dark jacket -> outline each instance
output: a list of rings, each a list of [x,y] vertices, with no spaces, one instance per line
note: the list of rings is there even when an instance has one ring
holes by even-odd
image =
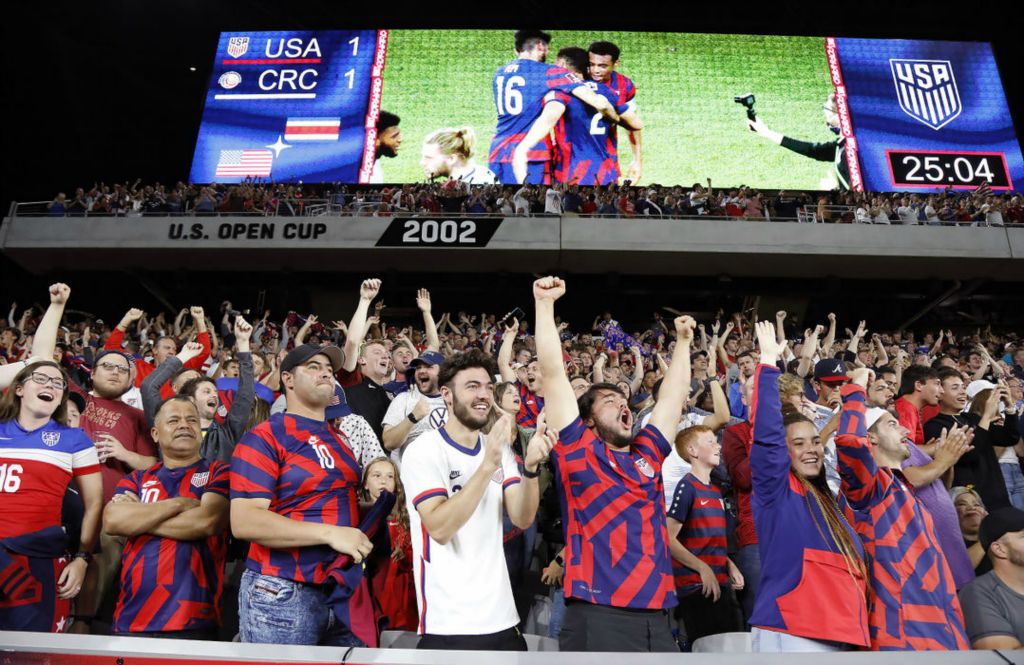
[[[206,431],[202,443],[200,453],[204,460],[230,463],[235,445],[246,430],[255,396],[253,363],[251,353],[241,351],[238,355],[239,369],[239,377],[238,390],[222,423],[214,421]],[[177,358],[172,356],[155,368],[143,381],[141,387],[144,411],[148,422],[152,427],[156,413],[161,403],[160,387],[182,368],[182,362]]]

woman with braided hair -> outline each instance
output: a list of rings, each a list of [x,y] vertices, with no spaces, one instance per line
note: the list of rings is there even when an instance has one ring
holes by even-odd
[[[756,329],[761,354],[752,398],[753,444],[750,456],[753,493],[752,510],[761,552],[762,570],[761,585],[750,620],[754,651],[836,651],[868,646],[867,577],[863,546],[844,516],[845,506],[829,491],[823,470],[824,449],[813,423],[801,414],[782,415],[778,384],[780,371],[777,365],[781,349],[772,322],[757,322]]]

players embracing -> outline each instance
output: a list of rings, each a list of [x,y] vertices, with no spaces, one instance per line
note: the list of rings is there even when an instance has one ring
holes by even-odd
[[[523,89],[528,94],[541,94],[540,104],[510,120],[507,91],[501,85],[509,86],[504,75],[513,62],[499,70],[495,78],[494,92],[499,121],[491,157],[491,167],[499,176],[499,181],[536,184],[555,182],[580,185],[604,185],[618,183],[621,173],[619,165],[616,124],[622,124],[630,133],[634,158],[627,175],[634,183],[640,178],[642,170],[640,146],[643,126],[636,109],[634,83],[616,70],[620,51],[612,42],[596,41],[587,50],[577,47],[567,47],[558,51],[554,71],[574,81],[579,80],[590,97],[577,89],[551,84],[548,89]],[[546,58],[551,36],[541,32],[520,31],[516,34],[517,54],[522,58]],[[494,167],[509,155],[511,151],[511,175],[506,167]],[[515,124],[517,133],[503,132],[503,117],[506,125]],[[612,116],[607,107],[613,109],[618,118]]]
[[[551,37],[548,33],[538,30],[520,30],[515,33],[515,59],[498,69],[494,76],[492,87],[497,114],[497,126],[489,156],[489,168],[503,184],[526,182],[533,184],[550,184],[552,175],[552,142],[549,133],[530,144],[524,140],[549,104],[557,103],[564,107],[569,98],[577,98],[591,107],[608,122],[619,123],[619,115],[612,103],[586,85],[581,76],[563,68],[545,64]],[[513,168],[513,154],[520,145],[524,146],[526,166],[524,176],[517,178]]]

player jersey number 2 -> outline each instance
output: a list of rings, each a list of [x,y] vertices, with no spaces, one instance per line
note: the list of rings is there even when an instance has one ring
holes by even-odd
[[[590,134],[595,135],[606,135],[606,125],[602,116],[601,113],[595,113],[592,118],[590,125]]]
[[[506,78],[503,76],[496,77],[496,92],[498,115],[519,115],[523,109],[523,96],[519,89],[526,84],[525,78],[517,75]]]

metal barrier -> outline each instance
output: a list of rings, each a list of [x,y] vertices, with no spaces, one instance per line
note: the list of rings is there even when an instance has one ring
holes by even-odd
[[[16,665],[159,665],[176,665],[210,663],[245,665],[260,663],[278,663],[374,665],[590,665],[609,656],[593,653],[442,651],[324,647],[211,642],[125,637],[87,636],[60,634],[0,632],[0,663]],[[611,658],[623,665],[678,665],[683,661],[694,664],[745,665],[755,661],[760,665],[842,665],[852,663],[867,665],[989,665],[1024,664],[1024,653],[1007,651],[972,651],[968,652],[930,652],[786,653],[764,654],[734,653],[652,654],[618,653]]]

